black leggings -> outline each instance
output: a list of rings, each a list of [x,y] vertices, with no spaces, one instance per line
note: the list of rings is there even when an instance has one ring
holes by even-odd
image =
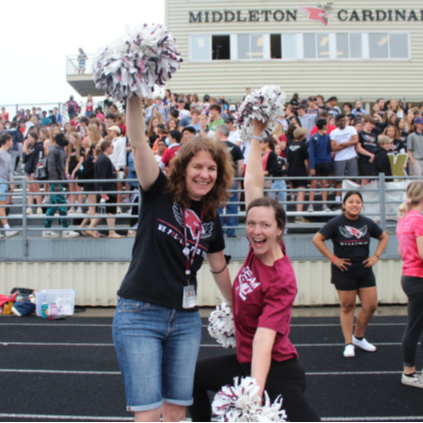
[[[402,287],[408,298],[408,314],[407,325],[404,332],[402,340],[402,346],[403,362],[404,366],[414,367],[417,346],[419,339],[423,333],[423,278],[407,276],[403,275],[401,281]],[[423,339],[422,341],[422,349],[423,347]]]
[[[283,362],[272,362],[267,379],[265,389],[268,393],[272,402],[281,394],[283,398],[282,408],[286,410],[288,420],[292,422],[302,422],[321,421],[303,394],[306,386],[305,373],[297,359],[291,359]],[[197,422],[204,421],[211,421],[211,406],[207,390],[216,392],[220,391],[222,386],[234,384],[233,378],[237,376],[243,377],[251,375],[251,365],[241,365],[238,361],[236,355],[228,355],[220,357],[198,360],[196,369],[194,383],[194,404],[189,409],[192,420]]]

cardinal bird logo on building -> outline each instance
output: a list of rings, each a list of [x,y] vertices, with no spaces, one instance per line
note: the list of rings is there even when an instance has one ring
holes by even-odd
[[[359,229],[349,226],[343,226],[345,227],[340,226],[339,229],[342,235],[346,237],[347,238],[351,238],[354,236],[358,239],[362,238],[366,235],[367,231],[367,225],[365,225],[365,226]]]
[[[309,20],[316,21],[320,22],[324,27],[328,27],[329,26],[329,22],[332,15],[329,14],[323,9],[312,7],[298,7],[299,10],[307,16]]]

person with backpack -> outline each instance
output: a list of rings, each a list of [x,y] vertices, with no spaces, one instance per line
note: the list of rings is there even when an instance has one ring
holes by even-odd
[[[331,142],[330,137],[326,132],[328,127],[326,119],[318,119],[316,123],[318,131],[309,139],[309,154],[310,174],[311,178],[317,176],[322,177],[328,177],[331,170],[332,159]],[[314,208],[313,204],[315,196],[315,191],[318,185],[318,180],[312,178],[311,182],[309,196],[310,204],[307,211],[309,212],[313,212]],[[322,200],[324,203],[321,209],[326,212],[331,212],[330,208],[326,204],[328,195],[327,191],[322,191]],[[327,179],[320,180],[322,189],[327,189]]]
[[[73,96],[70,96],[70,98],[65,104],[65,105],[67,108],[68,115],[70,120],[72,120],[75,115],[77,115],[77,109],[78,105]]]

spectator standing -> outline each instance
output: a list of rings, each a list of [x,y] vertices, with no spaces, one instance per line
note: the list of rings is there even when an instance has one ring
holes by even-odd
[[[66,199],[63,193],[63,187],[62,183],[50,183],[50,196],[49,206],[46,213],[45,229],[42,233],[42,238],[59,238],[60,234],[51,231],[54,216],[57,210],[58,210],[60,217],[60,223],[64,229],[69,229],[69,223],[67,217]],[[68,144],[68,140],[66,140],[63,134],[60,133],[55,136],[55,143],[50,149],[47,158],[48,179],[54,181],[67,181],[63,160],[64,154],[64,149]],[[63,231],[63,238],[74,238],[79,236],[79,233],[69,230]]]
[[[5,122],[9,121],[9,114],[4,106],[3,108],[2,106],[0,116],[0,121]]]
[[[412,174],[415,176],[423,176],[423,117],[414,118],[414,122],[416,130],[408,136],[407,141],[407,149],[411,164],[412,168]]]
[[[330,133],[332,151],[335,152],[334,163],[334,173],[336,177],[341,178],[336,180],[336,188],[340,191],[337,191],[335,200],[339,205],[341,202],[341,197],[342,179],[346,174],[351,178],[358,176],[357,154],[356,153],[355,147],[358,143],[358,135],[356,130],[354,127],[346,125],[346,116],[343,114],[339,114],[336,118],[337,129]]]
[[[314,115],[315,119],[319,113],[319,108],[316,102],[316,97],[312,96],[308,98],[307,103],[307,114],[310,115]]]
[[[174,130],[169,132],[168,137],[170,145],[169,146],[164,153],[159,164],[159,168],[167,174],[169,169],[171,160],[175,157],[181,146],[180,143],[182,135],[178,130]]]
[[[241,142],[240,133],[239,129],[234,125],[234,118],[230,116],[225,120],[225,122],[228,126],[230,130],[229,136],[228,137],[228,141],[229,141],[239,146]]]
[[[43,127],[47,127],[51,125],[52,123],[52,122],[48,116],[47,118],[47,112],[43,110],[41,119],[41,124]]]
[[[326,120],[327,125],[326,134],[330,135],[331,132],[335,129],[336,129],[336,126],[328,123],[329,116],[332,116],[325,110],[324,110],[320,112],[318,119],[322,119]],[[310,133],[310,138],[309,136],[310,140],[312,137],[318,130],[317,123],[312,129]]]
[[[285,157],[282,156],[283,151],[281,145],[275,144],[274,148],[275,153],[277,157],[277,172],[273,175],[277,178],[273,180],[271,187],[271,191],[268,196],[269,198],[274,199],[280,203],[286,212],[287,205],[286,203],[287,199],[286,182],[282,177],[287,175],[288,168],[288,164]]]
[[[383,135],[387,136],[391,139],[391,143],[392,147],[391,151],[397,154],[400,153],[406,153],[406,146],[399,136],[399,132],[396,126],[391,126],[387,127],[383,133]]]
[[[210,117],[209,126],[209,131],[215,131],[217,126],[225,123],[224,122],[224,121],[220,114],[221,114],[221,105],[217,103],[213,104],[209,107],[209,119]]]
[[[92,95],[88,95],[88,96],[85,108],[85,115],[91,118],[93,116],[94,110],[95,105],[93,100]]]
[[[8,220],[6,218],[6,208],[1,206],[9,205],[9,196],[4,194],[13,193],[14,189],[14,185],[5,183],[6,182],[13,182],[13,170],[14,172],[12,156],[7,152],[13,148],[13,137],[9,134],[5,133],[0,136],[0,220],[5,230],[5,236],[0,231],[0,238],[4,237],[9,238],[18,235],[19,231],[11,230]]]
[[[239,178],[243,176],[244,166],[244,158],[240,149],[237,145],[229,141],[228,138],[230,130],[227,124],[219,124],[216,128],[215,134],[217,142],[224,144],[226,149],[230,153],[232,168],[233,166],[235,176]],[[240,194],[237,192],[230,192],[227,202],[225,206],[227,214],[232,214],[237,215],[239,208],[238,204],[233,204],[239,202]],[[238,226],[239,222],[238,216],[234,216],[222,217],[223,213],[223,207],[219,207],[218,212],[221,217],[222,226],[226,225],[229,226],[234,227]],[[223,231],[227,236],[228,238],[232,238],[236,237],[235,228],[229,228]],[[231,190],[239,190],[240,186],[239,182],[235,180]]]
[[[308,132],[306,128],[297,128],[294,132],[294,141],[288,144],[288,152],[287,156],[288,166],[288,177],[306,177],[308,173],[307,171],[308,163],[308,146],[305,141],[307,132]],[[303,210],[305,198],[305,189],[308,181],[304,179],[296,180],[291,180],[291,189],[295,190],[296,194],[296,202],[297,200],[296,209],[297,213],[301,213]],[[309,221],[299,214],[295,218],[295,223],[309,223]]]
[[[85,159],[85,152],[80,136],[76,131],[68,135],[69,142],[66,148],[66,176],[69,181],[69,190],[72,192],[82,192],[82,187],[77,184],[77,173]],[[69,194],[69,201],[72,206],[68,212],[69,214],[74,213],[82,214],[83,212],[81,206],[83,202],[83,196],[79,194]]]
[[[351,113],[354,117],[363,116],[368,113],[366,111],[366,110],[362,108],[362,104],[361,100],[357,100],[355,103],[355,107],[351,112]]]
[[[310,174],[311,177],[317,176],[320,177],[329,177],[331,171],[332,157],[331,142],[330,137],[327,133],[327,120],[319,118],[316,123],[318,130],[309,140],[309,152]],[[315,190],[318,185],[318,180],[312,179],[310,186],[309,198],[310,204],[307,211],[309,212],[313,212],[314,208],[313,204],[315,196]],[[327,191],[322,191],[321,194],[323,202],[322,210],[326,212],[330,212],[330,208],[327,205],[327,199],[328,195]],[[320,180],[320,185],[322,189],[327,189],[327,180],[325,179]]]
[[[308,139],[311,131],[315,124],[316,116],[318,115],[314,114],[307,114],[306,112],[307,106],[302,104],[298,107],[298,118],[302,127],[307,129],[307,133],[306,134]],[[291,122],[293,122],[293,119],[291,119]]]
[[[40,159],[44,154],[44,147],[39,137],[38,131],[35,129],[31,129],[23,145],[23,162],[25,165],[24,169],[26,175],[27,181],[34,181],[34,173]],[[28,188],[27,203],[28,206],[26,212],[28,215],[32,214],[32,207],[35,193],[40,193],[40,184],[28,184]],[[42,201],[42,195],[35,195],[35,199],[37,206],[36,214],[42,214],[43,212],[41,207]]]
[[[166,144],[164,139],[160,139],[157,144],[157,149],[155,154],[155,158],[160,167],[160,165],[163,155],[167,149]]]
[[[62,116],[59,112],[58,108],[54,106],[53,113],[56,119],[56,123],[61,124],[62,124]]]
[[[81,47],[80,49],[79,47],[78,62],[78,74],[84,74],[86,69],[86,61],[88,57],[87,56]]]
[[[189,126],[185,128],[184,129],[182,132],[182,137],[181,144],[183,144],[188,141],[192,139],[193,139],[196,134],[196,130],[192,127]]]
[[[107,217],[107,224],[109,228],[109,238],[114,239],[120,239],[125,237],[120,235],[113,229],[115,226],[115,219],[114,217],[117,212],[117,208],[116,204],[117,200],[117,195],[112,191],[117,191],[116,176],[115,168],[110,158],[113,153],[114,148],[111,141],[106,140],[100,145],[101,153],[97,158],[94,165],[95,179],[100,180],[107,180],[107,182],[97,182],[96,185],[97,190],[101,192],[101,202],[105,205]],[[89,227],[90,231],[97,226],[101,219],[92,219]]]
[[[199,117],[199,122],[200,128],[198,132],[201,134],[207,134],[209,130],[208,127],[208,120],[209,122],[207,115],[203,114],[202,113]]]
[[[341,114],[341,111],[339,107],[337,106],[338,100],[336,96],[331,96],[327,101],[327,106],[328,112],[331,116],[336,117],[337,114]]]
[[[71,120],[75,117],[73,116],[77,116],[77,109],[78,105],[73,96],[71,95],[69,99],[65,104],[65,106],[66,106],[69,118]],[[57,121],[59,122],[58,118]]]
[[[381,173],[385,173],[385,182],[391,182],[394,180],[391,178],[392,172],[391,163],[389,159],[388,154],[392,149],[392,141],[388,136],[384,135],[378,135],[378,144],[374,151],[374,159],[372,163],[372,175],[377,176]]]
[[[20,158],[22,154],[22,150],[23,136],[21,132],[18,128],[18,124],[16,122],[12,122],[10,128],[4,131],[8,134],[12,136],[13,140],[13,148],[9,149],[9,153],[12,157],[13,170],[16,171]],[[1,129],[0,134],[1,136]]]
[[[408,133],[406,129],[405,123],[405,119],[401,118],[400,118],[396,121],[395,125],[399,132],[399,139],[401,139],[404,143],[405,144],[407,143]]]
[[[359,142],[356,146],[356,150],[359,155],[358,163],[359,169],[359,176],[368,177],[374,174],[372,170],[372,164],[374,160],[375,150],[378,144],[377,143],[378,135],[380,135],[380,131],[374,127],[376,122],[371,115],[367,114],[363,116],[363,130],[358,133],[359,138]],[[361,179],[361,186],[367,185],[370,181],[370,179]]]

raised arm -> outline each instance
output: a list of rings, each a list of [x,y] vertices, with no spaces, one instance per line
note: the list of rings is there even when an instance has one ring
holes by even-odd
[[[130,141],[133,153],[134,163],[139,183],[142,189],[146,191],[151,187],[157,178],[159,173],[159,168],[152,151],[146,139],[145,130],[145,122],[142,109],[142,99],[134,96],[129,98],[127,104],[127,131]]]
[[[263,196],[264,182],[264,177],[261,154],[260,143],[257,139],[253,138],[252,137],[250,149],[248,156],[244,185],[245,185],[245,192],[246,208],[248,209],[249,204],[254,200]],[[260,138],[268,124],[257,120],[255,120],[254,131],[253,135]]]

